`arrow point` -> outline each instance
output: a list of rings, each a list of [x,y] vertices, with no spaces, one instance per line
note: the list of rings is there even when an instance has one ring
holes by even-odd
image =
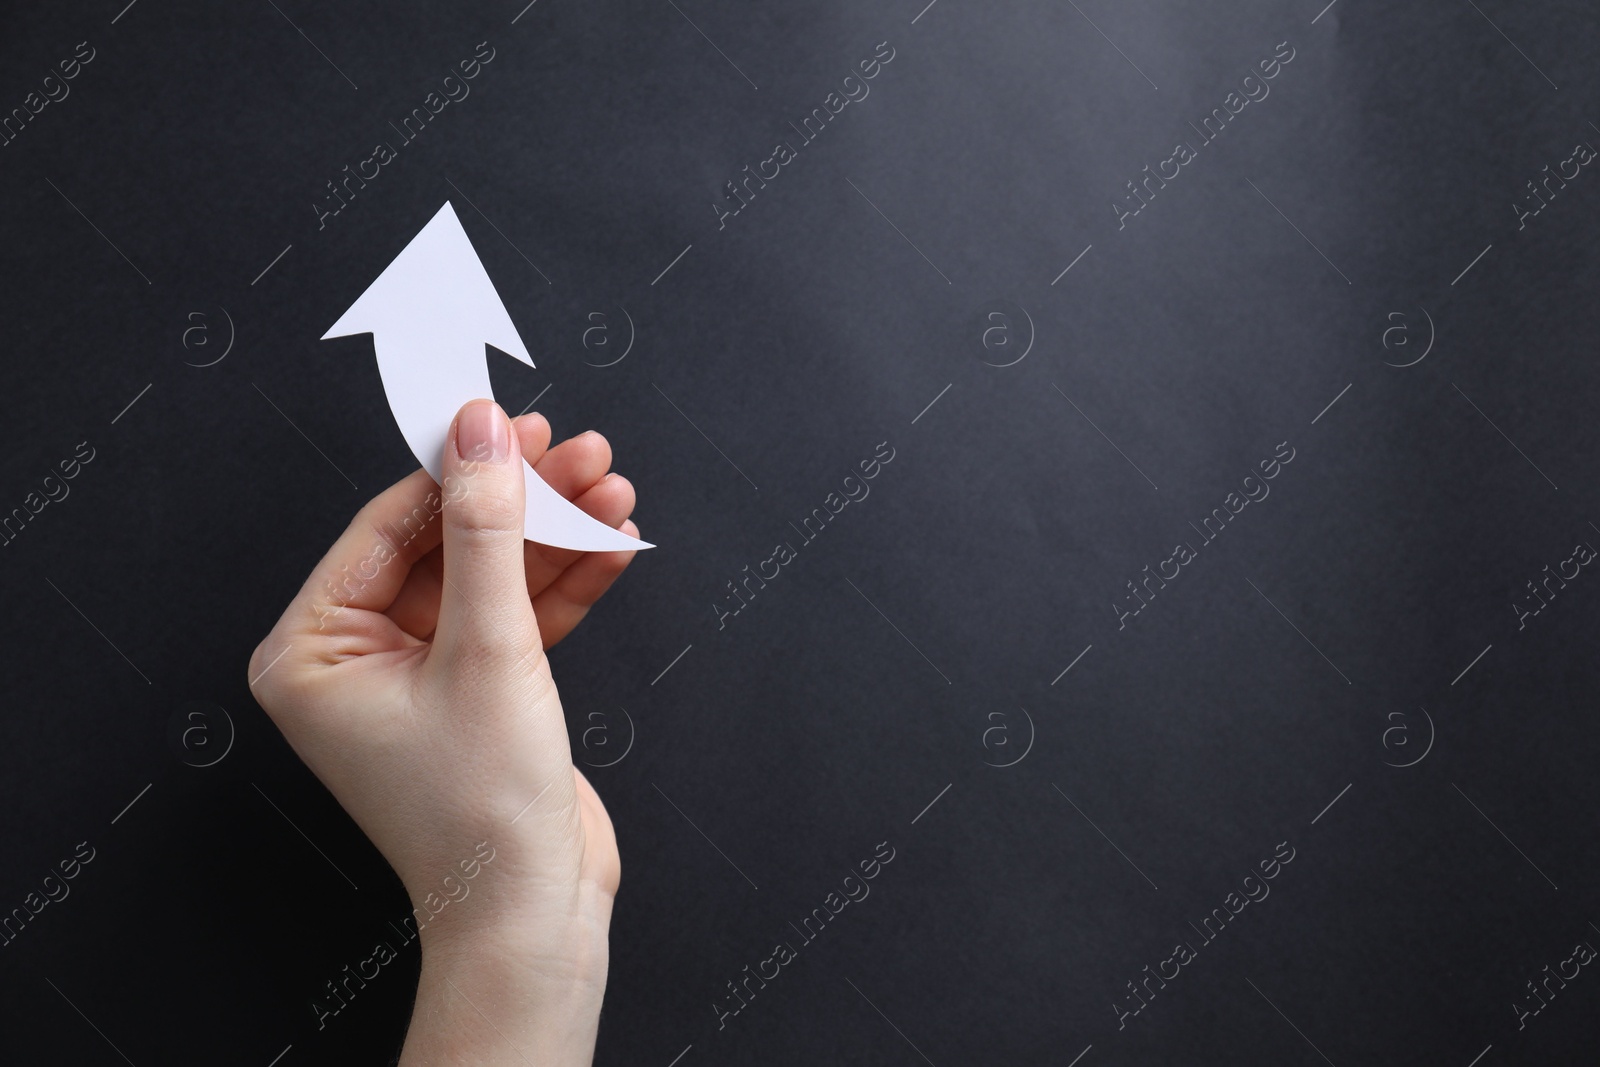
[[[357,301],[319,340],[326,340],[359,334],[372,332],[372,326],[362,327],[357,325],[357,313],[361,303]]]
[[[533,359],[523,344],[515,328],[511,327],[508,332],[501,335],[501,339],[490,338],[487,343],[496,349],[505,353],[525,363],[531,367],[535,366]]]
[[[476,334],[473,340],[483,341],[533,367],[534,362],[479,259],[451,203],[447,200],[429,221],[328,331],[322,336],[324,340],[390,328],[404,330],[425,318],[449,330],[468,330]]]

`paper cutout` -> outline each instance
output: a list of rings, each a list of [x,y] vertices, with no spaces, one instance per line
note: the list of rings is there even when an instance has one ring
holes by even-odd
[[[437,482],[441,481],[449,428],[457,411],[471,399],[492,397],[485,343],[531,366],[535,365],[448,200],[430,221],[321,339],[372,333],[380,374],[391,411],[412,452]],[[581,551],[612,551],[655,547],[591,518],[549,486],[525,463],[525,538],[542,544]]]

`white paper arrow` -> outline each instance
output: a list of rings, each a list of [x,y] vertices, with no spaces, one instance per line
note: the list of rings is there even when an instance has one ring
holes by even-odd
[[[492,397],[485,343],[534,367],[533,361],[448,201],[321,339],[373,333],[380,375],[392,413],[411,450],[436,481],[441,481],[449,427],[457,411],[471,399]],[[654,548],[589,516],[559,494],[524,463],[526,493],[525,538],[555,547],[584,551],[608,551]]]

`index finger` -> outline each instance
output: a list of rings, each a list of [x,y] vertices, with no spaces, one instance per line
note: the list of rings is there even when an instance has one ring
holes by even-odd
[[[383,613],[396,599],[412,567],[426,554],[441,543],[443,498],[439,487],[425,469],[418,469],[365,504],[311,573],[294,600],[300,617],[285,620],[291,633],[333,635],[346,628],[333,621],[347,611]]]

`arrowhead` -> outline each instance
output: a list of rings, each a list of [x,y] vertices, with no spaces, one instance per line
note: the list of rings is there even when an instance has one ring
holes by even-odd
[[[408,333],[423,340],[438,342],[436,350],[442,353],[469,333],[472,341],[488,343],[533,367],[534,363],[448,200],[429,222],[326,333],[322,339],[388,331]]]

